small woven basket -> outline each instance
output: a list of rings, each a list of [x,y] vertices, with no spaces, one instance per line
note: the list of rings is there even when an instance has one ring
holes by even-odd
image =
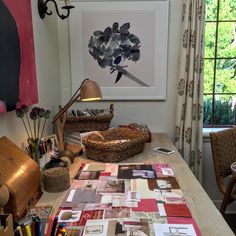
[[[66,120],[65,127],[64,129],[69,131],[82,132],[97,131],[103,131],[108,129],[110,125],[111,120],[113,117],[114,110],[114,106],[115,105],[111,104],[109,114],[100,115],[92,116],[74,116],[68,115]]]
[[[83,139],[83,144],[85,145],[86,153],[87,157],[94,160],[105,162],[118,162],[128,158],[134,155],[143,151],[144,149],[146,138],[144,133],[140,131],[136,130],[132,130],[125,128],[115,128],[109,130],[97,133],[98,134],[94,133],[88,136]]]
[[[46,192],[55,193],[64,191],[70,187],[70,180],[68,168],[64,167],[55,167],[53,168],[48,169],[44,171],[43,172],[43,178],[44,188]]]

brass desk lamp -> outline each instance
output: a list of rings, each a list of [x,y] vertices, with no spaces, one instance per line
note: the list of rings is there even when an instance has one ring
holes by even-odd
[[[76,91],[72,97],[63,108],[61,108],[59,112],[54,116],[53,122],[57,124],[58,129],[58,133],[59,147],[61,151],[65,149],[63,138],[63,132],[67,116],[67,112],[70,107],[75,101],[79,99],[81,101],[90,101],[101,100],[102,98],[100,87],[96,82],[89,79],[85,79],[81,84],[77,91]]]

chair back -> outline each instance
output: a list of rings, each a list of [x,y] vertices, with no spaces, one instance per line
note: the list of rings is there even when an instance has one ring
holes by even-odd
[[[221,192],[225,192],[225,190],[223,186],[223,179],[229,175],[231,174],[231,169],[230,167],[233,162],[236,161],[236,127],[235,127],[233,128],[232,128],[217,132],[213,132],[209,134],[210,136],[212,153],[215,172],[216,177],[218,186],[221,191]]]

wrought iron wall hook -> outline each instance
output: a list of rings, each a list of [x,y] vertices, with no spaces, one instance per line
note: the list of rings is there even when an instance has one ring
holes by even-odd
[[[44,19],[46,15],[52,15],[52,11],[50,10],[48,10],[48,6],[46,5],[50,2],[53,2],[55,6],[56,12],[57,14],[62,20],[66,18],[70,15],[70,10],[75,7],[74,6],[68,5],[63,6],[62,9],[66,9],[67,11],[66,15],[62,14],[59,13],[59,10],[57,4],[55,0],[45,0],[47,1],[42,0],[38,0],[38,11],[41,18]]]

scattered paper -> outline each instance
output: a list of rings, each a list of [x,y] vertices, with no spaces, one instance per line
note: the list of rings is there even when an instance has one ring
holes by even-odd
[[[104,163],[93,163],[89,164],[89,165],[86,170],[87,171],[104,171],[106,168],[106,164]]]
[[[128,191],[127,197],[127,201],[134,201],[139,202],[141,200],[141,196],[139,192],[133,191]]]
[[[171,183],[167,180],[157,180],[157,184],[159,189],[170,189],[172,187]]]
[[[196,236],[196,233],[193,227],[193,225],[189,224],[163,224],[155,223],[153,224],[154,228],[155,236],[182,236],[180,235],[189,236]]]
[[[135,208],[132,208],[132,211],[137,211],[152,212],[157,212],[158,210],[157,205],[157,201],[154,199],[141,199],[137,204],[139,205]]]
[[[162,217],[166,216],[166,212],[163,204],[159,203],[157,204],[158,206],[159,212],[161,217]]]
[[[162,168],[162,174],[165,176],[174,176],[173,170],[170,168]]]
[[[107,236],[108,228],[108,221],[106,220],[87,220],[86,224],[84,228],[83,236]]]
[[[78,222],[80,220],[81,212],[81,211],[65,210],[61,210],[58,215],[58,222]]]
[[[66,202],[72,202],[74,195],[76,191],[76,189],[72,189],[69,194],[66,200]]]

